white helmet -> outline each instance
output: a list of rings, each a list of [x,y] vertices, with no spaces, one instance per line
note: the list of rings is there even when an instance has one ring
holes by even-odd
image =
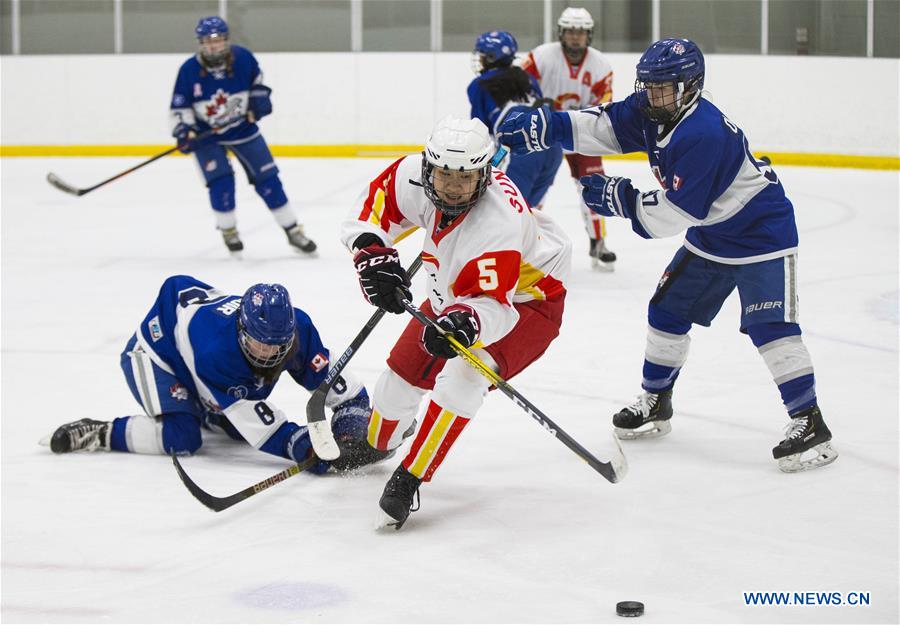
[[[438,122],[425,144],[422,162],[422,181],[426,196],[446,215],[457,216],[469,210],[478,200],[490,182],[491,160],[495,152],[495,144],[486,126],[478,119],[461,119],[450,116]],[[440,199],[434,188],[434,179],[433,172],[436,167],[447,170],[458,171],[480,171],[477,189],[468,202],[461,204],[447,204]]]
[[[565,29],[571,29],[592,30],[594,26],[594,21],[590,13],[585,8],[575,7],[569,7],[564,10],[560,16],[557,23],[560,32]]]

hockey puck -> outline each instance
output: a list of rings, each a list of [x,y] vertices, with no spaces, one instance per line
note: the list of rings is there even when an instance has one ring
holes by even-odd
[[[759,159],[768,166],[771,165],[771,160],[768,156],[762,155]]]
[[[628,617],[638,617],[643,615],[644,611],[644,604],[636,601],[623,601],[616,604],[616,611],[619,616]]]

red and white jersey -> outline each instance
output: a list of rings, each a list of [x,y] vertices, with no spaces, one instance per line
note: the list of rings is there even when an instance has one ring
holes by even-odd
[[[577,110],[612,101],[612,83],[613,77],[612,66],[604,55],[592,47],[588,47],[586,54],[580,65],[574,66],[570,64],[559,41],[540,45],[530,52],[523,63],[523,68],[538,80],[544,97],[555,100],[555,110]]]
[[[473,309],[479,320],[480,330],[479,346],[492,344],[511,331],[520,317],[512,303],[563,297],[571,265],[571,240],[545,213],[532,211],[514,183],[499,169],[492,169],[492,180],[475,206],[442,230],[436,231],[442,215],[426,196],[421,181],[421,155],[403,157],[392,164],[370,184],[362,199],[361,204],[342,225],[341,240],[349,249],[360,234],[374,233],[391,246],[418,228],[424,228],[427,234],[421,255],[428,275],[428,296],[435,312],[439,313],[453,304],[464,304]]]

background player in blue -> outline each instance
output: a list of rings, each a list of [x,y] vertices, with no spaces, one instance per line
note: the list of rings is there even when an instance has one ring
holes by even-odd
[[[173,276],[164,281],[154,304],[121,354],[121,366],[131,393],[142,406],[144,414],[121,417],[109,422],[84,419],[57,428],[49,442],[53,453],[102,450],[152,454],[192,454],[202,446],[201,428],[221,432],[270,454],[300,462],[314,453],[306,427],[297,425],[267,399],[282,373],[286,371],[302,387],[314,391],[327,375],[329,354],[308,314],[292,306],[287,290],[279,284],[256,284],[242,296],[228,295],[190,276]],[[332,428],[342,456],[330,463],[321,461],[310,470],[322,474],[330,465],[340,469],[353,468],[388,457],[365,443],[370,408],[368,393],[362,384],[345,371],[326,397],[326,405],[333,409]]]
[[[200,44],[198,53],[183,63],[178,74],[170,107],[172,133],[185,153],[193,151],[208,188],[210,201],[225,244],[233,256],[240,257],[243,245],[237,230],[235,211],[235,185],[234,172],[228,159],[228,150],[235,155],[258,194],[263,199],[277,223],[284,229],[289,243],[296,251],[309,254],[315,251],[317,245],[306,236],[284,191],[271,153],[255,122],[272,112],[271,89],[263,84],[263,76],[256,59],[248,49],[229,43],[229,31],[226,22],[217,16],[200,19],[195,31]],[[211,128],[218,128],[215,133],[203,139],[193,138]]]
[[[536,80],[521,68],[513,64],[518,47],[513,35],[504,31],[490,31],[482,34],[477,38],[473,55],[473,69],[478,76],[469,84],[467,92],[471,108],[471,118],[480,119],[494,135],[496,128],[510,111],[533,106],[542,99],[541,90]],[[540,209],[542,200],[553,181],[562,159],[562,149],[558,146],[553,146],[546,151],[526,154],[512,155],[506,173],[519,189],[531,207]]]
[[[651,166],[663,189],[640,193],[628,179],[595,175],[582,178],[584,201],[598,213],[630,219],[634,232],[645,238],[669,237],[687,229],[683,245],[666,269],[649,304],[649,326],[643,370],[643,392],[635,403],[614,415],[613,422],[622,437],[660,436],[670,431],[672,388],[687,357],[691,324],[709,325],[730,293],[737,287],[742,307],[741,331],[748,334],[769,368],[791,420],[773,454],[783,471],[794,472],[828,464],[838,456],[830,444],[831,435],[818,409],[812,361],[802,340],[798,319],[796,274],[798,238],[793,209],[776,174],[768,164],[755,160],[743,132],[702,95],[705,67],[702,53],[690,39],[667,39],[652,44],[639,60],[634,93],[623,101],[567,114],[541,109],[511,118],[500,129],[502,140],[520,151],[540,151],[559,140],[565,148],[592,155],[646,151]]]

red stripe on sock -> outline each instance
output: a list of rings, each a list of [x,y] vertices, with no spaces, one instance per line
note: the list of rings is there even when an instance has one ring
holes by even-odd
[[[450,427],[444,439],[435,454],[431,462],[422,479],[426,482],[430,481],[432,476],[442,462],[448,451],[470,420],[470,419],[457,415]]]
[[[430,401],[428,408],[424,416],[422,425],[420,426],[411,448],[406,456],[401,463],[408,471],[426,440],[427,440],[436,421],[443,409],[433,401]]]
[[[389,441],[392,435],[396,429],[399,423],[399,420],[389,420],[382,417],[381,424],[377,437],[377,448],[383,451],[387,450]]]

